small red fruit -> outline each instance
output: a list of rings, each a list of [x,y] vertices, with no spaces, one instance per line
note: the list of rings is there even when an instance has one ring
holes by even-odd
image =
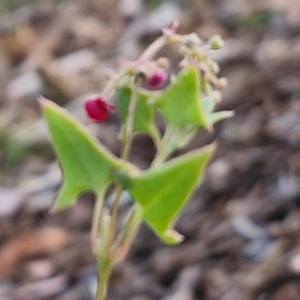
[[[111,112],[113,112],[115,108],[115,106],[107,102],[102,96],[98,95],[94,96],[93,96],[86,100],[85,104],[84,105],[86,112],[89,118],[93,120],[94,122],[101,123],[106,121]]]

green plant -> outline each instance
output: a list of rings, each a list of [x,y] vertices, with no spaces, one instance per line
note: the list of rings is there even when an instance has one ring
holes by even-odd
[[[58,210],[74,205],[79,194],[89,190],[94,191],[96,198],[91,235],[92,250],[99,261],[99,282],[96,299],[100,300],[105,299],[107,286],[113,265],[124,258],[140,225],[144,221],[165,244],[176,244],[182,241],[183,237],[173,229],[174,222],[199,184],[208,162],[214,151],[215,145],[210,145],[169,160],[170,156],[177,150],[186,146],[201,128],[212,130],[214,122],[233,116],[231,111],[213,112],[215,105],[221,98],[219,90],[226,86],[226,80],[216,76],[219,70],[218,65],[209,58],[206,51],[219,48],[224,44],[219,36],[214,36],[205,45],[196,34],[180,35],[176,33],[177,26],[175,22],[170,27],[163,29],[163,34],[151,44],[135,62],[120,60],[121,70],[117,73],[111,70],[107,71],[107,85],[102,94],[93,96],[85,102],[86,113],[95,122],[103,122],[115,111],[119,112],[121,125],[119,137],[122,143],[122,152],[119,159],[100,143],[76,120],[68,112],[46,99],[40,98],[43,113],[48,124],[54,146],[64,174],[64,181],[56,200],[54,208]],[[129,162],[129,158],[134,136],[140,132],[146,133],[152,138],[157,150],[156,154],[149,168],[144,171],[139,170],[136,166]],[[183,58],[179,65],[181,70],[168,81],[168,58],[154,58],[163,47],[170,44],[178,45]],[[118,221],[120,200],[123,190],[127,190],[132,198],[132,205],[127,219],[120,225]],[[157,112],[163,117],[166,127],[162,134],[154,120]],[[110,190],[114,202],[111,207],[106,205],[105,200]]]

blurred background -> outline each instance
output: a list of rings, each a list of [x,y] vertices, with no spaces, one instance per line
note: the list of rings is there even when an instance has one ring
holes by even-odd
[[[180,33],[196,32],[204,41],[214,34],[221,34],[227,46],[211,54],[221,66],[221,76],[227,77],[230,86],[223,92],[223,101],[217,109],[235,110],[236,116],[217,125],[213,134],[203,132],[189,145],[189,149],[202,146],[216,139],[219,145],[217,153],[208,170],[204,183],[178,221],[176,229],[187,238],[180,246],[172,247],[163,246],[146,227],[142,227],[126,260],[116,268],[113,274],[108,299],[153,300],[255,300],[300,300],[300,37],[300,0],[189,0],[183,1],[143,0],[0,0],[0,298],[4,300],[92,300],[96,282],[96,264],[90,250],[89,233],[93,202],[93,195],[84,195],[72,209],[53,214],[49,213],[55,194],[61,183],[61,174],[35,97],[40,94],[65,107],[85,124],[105,145],[118,155],[120,146],[116,139],[118,120],[113,117],[104,125],[90,124],[82,110],[82,101],[90,94],[100,92],[104,84],[104,69],[108,67],[117,68],[118,58],[135,59],[152,40],[159,36],[161,28],[177,19],[181,22]],[[137,140],[132,159],[140,167],[147,165],[153,156],[153,146],[147,137],[141,136]],[[166,49],[161,54],[177,61],[178,57],[172,49]]]

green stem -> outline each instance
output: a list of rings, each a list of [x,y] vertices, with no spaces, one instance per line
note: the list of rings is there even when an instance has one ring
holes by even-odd
[[[104,224],[109,222],[110,226],[103,226],[103,222],[100,230],[99,230],[101,219],[105,213],[102,208],[102,201],[97,200],[93,217],[92,234],[92,242],[93,250],[100,259],[100,275],[97,289],[96,300],[104,300],[106,296],[106,292],[109,279],[112,269],[113,259],[121,260],[125,256],[141,223],[140,215],[137,210],[133,210],[122,231],[118,236],[116,236],[117,228],[117,223],[119,208],[122,192],[122,187],[120,183],[116,183],[114,190],[115,195],[111,211],[111,218],[106,220]],[[132,91],[128,112],[127,122],[124,127],[124,133],[123,138],[124,144],[122,149],[121,158],[126,161],[129,157],[132,146],[133,138],[133,132],[136,110],[138,102],[138,92],[136,87]],[[159,38],[147,48],[140,58],[142,60],[149,60],[163,47],[167,44],[176,40],[172,41],[163,36]],[[154,164],[157,164],[165,159],[166,154],[165,152],[167,144],[172,134],[167,132],[161,144],[160,136],[155,133],[153,137],[156,145],[159,149]],[[124,74],[121,72],[107,87],[103,93],[110,95],[116,84]],[[100,252],[98,246],[99,242],[103,243]],[[137,80],[134,85],[138,85]]]
[[[133,135],[133,131],[135,116],[135,114],[138,102],[138,94],[137,89],[133,89],[128,110],[128,114],[127,121],[125,125],[124,134],[124,145],[123,150],[121,154],[121,158],[124,160],[128,160],[129,158],[130,152],[132,145]],[[119,206],[120,201],[122,193],[122,186],[119,184],[116,185],[115,192],[116,196],[113,202],[112,213],[111,212],[112,218],[111,231],[113,237],[115,234],[117,225],[117,221]]]
[[[96,300],[105,300],[106,297],[108,284],[112,270],[114,258],[111,254],[110,247],[111,247],[110,240],[110,235],[111,233],[109,229],[111,226],[111,218],[108,212],[105,208],[101,210],[100,220],[101,222],[101,227],[99,231],[99,237],[97,243],[97,257],[99,260],[99,276],[96,295]]]
[[[97,195],[95,201],[93,216],[92,220],[91,239],[91,244],[94,255],[97,255],[97,243],[99,235],[100,224],[101,216],[101,212],[103,204],[103,198],[102,193],[101,195]]]
[[[132,90],[130,102],[128,109],[128,115],[127,120],[125,125],[124,138],[125,141],[121,157],[124,160],[128,160],[130,152],[132,145],[133,135],[133,131],[135,116],[135,114],[138,102],[138,93],[137,88],[132,89]]]
[[[111,260],[107,257],[102,257],[100,262],[99,273],[99,277],[96,295],[96,300],[105,300],[106,297],[108,284],[112,270],[112,264]]]
[[[108,224],[102,224],[102,234],[100,233],[102,249],[98,255],[100,259],[99,280],[97,289],[96,300],[105,300],[108,283],[112,269],[113,262],[117,259],[114,254],[116,253],[112,248],[115,237],[116,236],[119,205],[122,193],[122,188],[121,184],[117,183],[114,189],[115,191],[115,196],[111,212],[111,217],[108,221],[108,215],[102,216],[102,220],[106,217],[107,221],[103,222]],[[124,160],[128,160],[132,145],[133,135],[133,129],[136,109],[138,101],[138,94],[136,90],[133,90],[129,107],[127,122],[125,126],[124,145],[121,157]],[[92,234],[94,240],[99,233],[99,219],[101,215],[101,207],[95,206],[96,210],[94,216],[95,219],[93,223]],[[133,220],[129,218],[128,222],[130,229],[126,236],[129,238],[126,244],[131,242],[137,230],[138,225],[135,217]],[[104,226],[109,224],[109,226]]]

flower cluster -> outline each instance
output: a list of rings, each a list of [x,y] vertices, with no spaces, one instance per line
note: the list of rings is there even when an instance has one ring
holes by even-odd
[[[150,90],[156,90],[165,86],[169,76],[166,70],[169,65],[169,60],[163,57],[153,60],[153,54],[157,53],[161,48],[168,44],[177,44],[181,46],[180,51],[183,57],[179,64],[179,68],[183,69],[193,65],[197,67],[200,77],[201,91],[206,95],[213,94],[215,89],[219,90],[224,88],[228,85],[226,79],[217,77],[219,70],[218,64],[208,57],[206,50],[216,50],[221,48],[225,44],[219,35],[212,36],[205,45],[200,38],[194,33],[186,35],[180,35],[176,33],[178,26],[175,21],[171,26],[163,29],[163,36],[155,41],[136,61],[131,61],[121,58],[119,62],[121,69],[118,74],[109,69],[106,73],[106,78],[108,82],[107,86],[101,95],[93,96],[87,99],[84,106],[87,116],[93,121],[99,123],[105,122],[109,116],[114,111],[115,106],[109,102],[113,97],[114,91],[123,86],[144,86]]]

